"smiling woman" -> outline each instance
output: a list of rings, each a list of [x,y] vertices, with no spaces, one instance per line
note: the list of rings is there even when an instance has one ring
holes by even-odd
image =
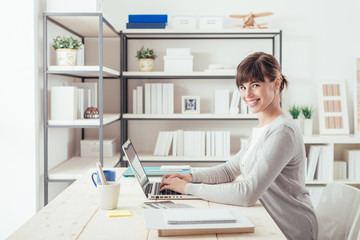
[[[281,73],[279,64],[273,56],[262,52],[257,52],[244,59],[237,68],[236,83],[241,92],[242,98],[246,103],[252,113],[257,113],[260,125],[254,128],[245,147],[226,163],[207,169],[197,171],[192,174],[183,174],[175,173],[164,176],[161,186],[161,190],[168,189],[197,196],[207,200],[221,203],[245,206],[252,206],[259,200],[264,206],[282,231],[287,239],[317,239],[318,225],[316,215],[310,199],[309,193],[305,186],[305,148],[302,135],[296,124],[284,114],[280,106],[280,93],[288,84],[286,79]],[[245,181],[233,182],[241,174]],[[234,182],[227,184],[221,183]]]

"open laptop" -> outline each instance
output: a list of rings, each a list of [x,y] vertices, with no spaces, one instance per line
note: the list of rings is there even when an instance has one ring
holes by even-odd
[[[199,197],[194,197],[196,196],[182,194],[171,190],[166,190],[160,191],[160,182],[150,182],[145,172],[140,160],[130,139],[129,139],[123,144],[122,148],[126,156],[135,176],[139,183],[145,195],[149,199],[199,199]]]

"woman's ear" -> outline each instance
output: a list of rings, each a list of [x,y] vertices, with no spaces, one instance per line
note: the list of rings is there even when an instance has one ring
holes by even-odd
[[[281,77],[276,77],[275,82],[274,80],[275,84],[274,85],[276,89],[280,88],[281,82],[281,80],[282,82]]]

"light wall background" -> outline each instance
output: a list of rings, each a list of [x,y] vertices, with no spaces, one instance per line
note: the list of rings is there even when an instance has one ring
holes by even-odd
[[[355,0],[346,0],[342,1],[328,0],[311,1],[267,0],[252,1],[248,0],[156,0],[152,1],[136,0],[131,1],[119,0],[104,0],[104,16],[118,29],[124,29],[128,14],[141,13],[163,13],[171,15],[178,14],[224,14],[225,28],[231,28],[240,21],[226,17],[230,14],[272,11],[274,16],[259,18],[257,22],[269,22],[269,28],[281,29],[283,33],[283,55],[282,68],[290,83],[289,89],[283,93],[283,104],[285,111],[290,104],[310,104],[315,107],[314,122],[314,133],[318,133],[316,81],[320,79],[344,79],[346,83],[350,129],[353,133],[354,115],[355,58],[360,57],[360,32],[357,27],[360,22],[360,2]],[[4,239],[41,208],[43,198],[42,183],[43,154],[42,87],[42,13],[46,8],[46,0],[18,0],[6,2],[4,6],[7,10],[1,16],[0,26],[2,30],[1,46],[4,46],[0,65],[2,86],[0,93],[2,108],[0,122],[0,136],[1,162],[4,169],[1,174],[0,223],[0,239]],[[229,127],[223,122],[218,121],[202,123],[195,121],[175,121],[170,124],[165,121],[155,121],[149,122],[135,121],[130,124],[130,132],[137,146],[144,151],[152,151],[158,129],[166,130],[179,129],[193,130],[198,129],[231,130],[234,134],[232,150],[238,149],[238,136],[247,135],[256,122],[231,123]],[[55,166],[73,154],[78,154],[78,132],[53,130],[51,134],[52,146],[56,146],[51,153],[51,165]],[[189,85],[180,82],[176,95],[197,94],[199,88],[205,88],[203,111],[211,111],[211,91],[217,87],[218,82],[211,80],[206,83],[194,81]],[[105,112],[112,112],[119,107],[117,95],[118,83],[114,81],[104,86],[107,95],[104,100]],[[106,44],[104,63],[111,67],[119,66],[119,57],[111,54],[114,47],[118,46],[117,40],[110,39]],[[85,57],[87,65],[97,60],[96,44],[96,39],[88,39]],[[230,67],[234,67],[248,52],[240,50],[241,54],[233,54],[222,60]],[[51,183],[50,188],[50,200],[65,188],[67,184]],[[216,49],[223,49],[230,52],[239,47],[236,43],[228,44],[219,42]],[[119,126],[115,125],[109,129],[105,128],[105,136],[109,136],[114,132],[119,132]],[[199,60],[194,67],[201,71],[208,63]],[[130,46],[130,51],[134,51],[144,42],[138,42]],[[145,81],[131,81],[129,90]],[[96,136],[98,131],[87,131],[86,137]],[[162,69],[162,61],[158,58],[155,68]],[[163,51],[158,43],[148,43],[151,47],[158,48]],[[55,83],[65,83],[70,80],[54,79]],[[136,68],[134,58],[129,58],[132,67]],[[224,85],[231,90],[232,83],[228,81]],[[58,154],[62,148],[66,154]],[[268,49],[266,45],[260,48]]]

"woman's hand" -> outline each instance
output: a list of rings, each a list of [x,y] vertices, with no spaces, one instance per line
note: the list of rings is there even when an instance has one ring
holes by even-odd
[[[173,173],[171,174],[165,174],[163,178],[160,187],[160,191],[167,189],[169,189],[180,193],[185,194],[185,188],[186,184],[192,182],[193,178],[191,174],[185,174]]]

